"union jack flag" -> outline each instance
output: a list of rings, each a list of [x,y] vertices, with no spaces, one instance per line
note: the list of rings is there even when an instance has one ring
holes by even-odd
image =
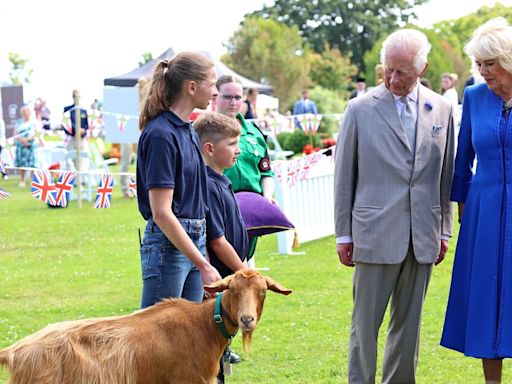
[[[6,169],[4,162],[0,160],[0,173],[4,175],[6,175],[7,174]]]
[[[55,184],[54,184],[49,171],[41,170],[36,170],[35,169],[31,186],[31,192],[34,197],[46,203],[51,205],[55,205],[55,200],[53,192],[55,191]]]
[[[96,198],[94,204],[94,208],[109,208],[111,204],[111,198],[114,181],[112,174],[102,174],[101,177],[100,184],[98,188]]]
[[[0,199],[10,197],[10,194],[8,192],[1,189],[0,190]]]
[[[55,185],[55,192],[53,192],[55,200],[55,205],[58,206],[66,207],[68,203],[69,194],[74,184],[77,174],[76,172],[66,172],[61,174],[58,180]]]
[[[134,176],[130,176],[129,178],[128,187],[131,192],[132,192],[135,197],[137,196],[137,188],[136,181]]]

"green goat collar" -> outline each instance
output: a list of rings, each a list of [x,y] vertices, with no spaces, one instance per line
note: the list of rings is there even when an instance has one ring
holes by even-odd
[[[217,294],[217,296],[214,308],[214,320],[217,326],[222,334],[226,339],[231,340],[236,334],[236,330],[234,335],[230,335],[228,332],[225,326],[222,316],[222,305],[221,307],[222,292],[221,292]]]

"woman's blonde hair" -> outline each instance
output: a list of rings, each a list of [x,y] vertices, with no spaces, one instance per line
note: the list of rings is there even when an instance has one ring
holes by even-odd
[[[475,30],[469,42],[465,45],[464,50],[466,54],[476,59],[483,60],[497,60],[499,63],[507,72],[512,73],[512,28],[503,17],[496,17],[483,24]]]
[[[209,70],[214,67],[214,63],[204,56],[198,53],[190,52],[182,52],[169,60],[162,60],[156,64],[149,85],[146,87],[139,120],[139,129],[143,130],[146,125],[149,121],[160,113],[169,109],[178,99],[185,82],[192,80],[198,82],[207,79]]]

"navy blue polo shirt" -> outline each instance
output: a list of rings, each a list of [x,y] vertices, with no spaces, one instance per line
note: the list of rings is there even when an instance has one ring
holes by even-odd
[[[72,136],[75,136],[76,129],[75,127],[76,123],[75,116],[75,112],[78,107],[74,105],[71,105],[64,107],[64,113],[65,113],[70,110],[70,117],[72,129],[71,133],[66,130],[64,130],[65,134]],[[87,112],[85,109],[80,109],[80,127],[86,130],[88,130],[89,126]],[[81,135],[81,137],[85,137],[85,133]]]
[[[167,110],[149,121],[143,130],[139,139],[137,159],[137,195],[139,210],[146,221],[152,217],[149,200],[149,190],[155,188],[174,189],[172,205],[172,211],[177,218],[204,219],[207,211],[207,182],[206,169],[200,151],[198,135],[189,122],[183,122],[177,115]]]
[[[214,171],[207,166],[208,181],[209,209],[206,219],[207,235],[207,248],[210,259],[210,263],[216,268],[221,276],[224,277],[234,273],[220,261],[211,248],[209,242],[222,236],[231,244],[239,256],[241,260],[244,260],[248,244],[248,235],[235,197],[232,188],[231,183],[227,177]]]

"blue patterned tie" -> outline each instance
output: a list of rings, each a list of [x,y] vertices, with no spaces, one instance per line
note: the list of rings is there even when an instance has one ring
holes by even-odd
[[[408,96],[405,96],[400,99],[405,105],[402,109],[400,117],[408,140],[412,153],[415,153],[416,124],[416,118],[413,113],[412,109],[410,105]]]

